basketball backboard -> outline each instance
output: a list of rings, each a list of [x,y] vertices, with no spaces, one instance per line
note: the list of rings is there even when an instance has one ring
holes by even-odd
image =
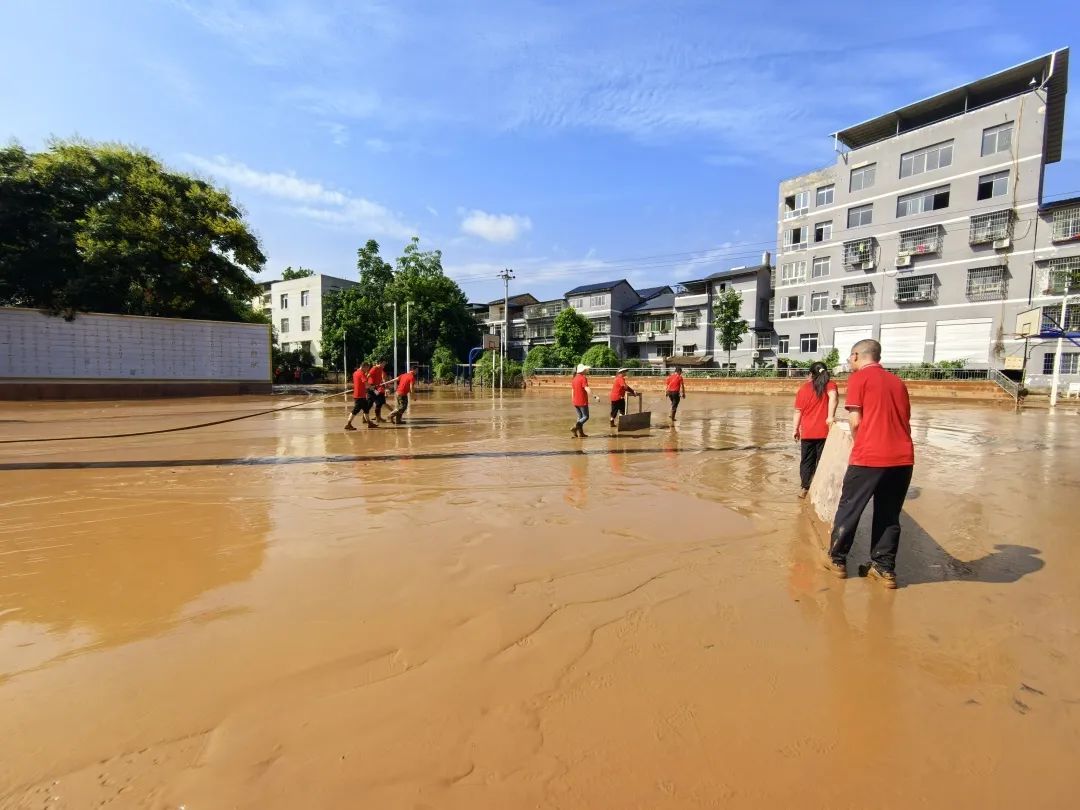
[[[1038,307],[1020,312],[1016,315],[1015,334],[1019,337],[1030,337],[1037,336],[1041,333],[1042,315],[1042,307]]]
[[[483,348],[487,351],[498,350],[500,343],[499,336],[498,334],[483,334]]]

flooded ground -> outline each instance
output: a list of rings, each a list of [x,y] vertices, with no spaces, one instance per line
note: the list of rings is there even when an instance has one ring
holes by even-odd
[[[645,399],[660,426],[642,438],[612,438],[598,406],[586,441],[570,439],[571,410],[562,394],[532,392],[491,400],[420,395],[407,426],[345,434],[342,399],[196,430],[127,438],[11,443],[12,439],[118,434],[210,422],[285,404],[280,398],[103,403],[0,403],[0,808],[475,808],[1070,807],[1080,787],[1080,546],[1074,499],[1080,490],[1080,418],[1072,411],[1022,413],[975,406],[915,404],[917,462],[893,593],[857,578],[837,582],[818,566],[822,529],[797,499],[797,459],[786,398],[691,395],[672,430],[656,396]],[[864,524],[852,562],[867,555]]]

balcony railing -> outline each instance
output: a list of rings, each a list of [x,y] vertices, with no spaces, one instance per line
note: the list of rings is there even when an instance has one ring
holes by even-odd
[[[553,318],[559,314],[566,306],[565,302],[553,302],[553,303],[529,305],[524,308],[524,317],[527,319],[536,319]]]
[[[1012,230],[1013,212],[1010,208],[1005,210],[975,215],[970,218],[969,237],[969,244],[973,245],[988,243],[1010,238]]]
[[[1071,241],[1080,239],[1080,205],[1054,210],[1052,226],[1052,241],[1056,242]]]
[[[868,237],[862,239],[844,242],[844,256],[843,260],[845,268],[862,269],[872,269],[876,262],[874,237]]]
[[[1046,294],[1060,295],[1080,289],[1080,256],[1073,256],[1050,260],[1042,273],[1042,291]]]
[[[899,244],[899,256],[905,256],[937,253],[941,250],[942,233],[940,225],[931,226],[918,228],[901,232]]]
[[[689,319],[678,322],[677,327],[679,329],[693,330],[699,328],[699,321],[696,319]]]
[[[859,285],[856,287],[844,287],[841,299],[841,306],[842,310],[851,312],[868,311],[873,309],[873,304],[874,294],[870,285]]]
[[[937,297],[936,277],[932,274],[928,275],[906,278],[898,278],[894,298],[896,303],[933,303]]]

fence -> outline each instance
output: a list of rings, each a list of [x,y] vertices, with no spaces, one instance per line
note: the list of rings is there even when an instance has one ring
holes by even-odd
[[[909,366],[889,369],[902,379],[914,380],[973,381],[991,381],[1014,393],[1006,384],[1016,385],[999,371],[992,369],[941,368],[930,366]],[[745,369],[685,369],[682,373],[685,378],[723,379],[728,378],[771,378],[786,379],[807,377],[809,372],[808,368],[786,368],[765,367]],[[671,368],[644,367],[628,369],[628,377],[663,377],[671,373]],[[575,371],[571,368],[539,368],[532,371],[532,375],[553,376],[571,376]],[[616,368],[591,368],[589,374],[600,377],[615,376]]]

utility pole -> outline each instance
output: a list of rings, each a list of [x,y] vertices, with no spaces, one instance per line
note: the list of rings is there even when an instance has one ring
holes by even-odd
[[[397,303],[393,301],[393,328],[394,356],[393,360],[394,366],[394,373],[395,379],[398,375],[398,349],[397,326]]]
[[[405,344],[406,362],[406,370],[407,372],[411,370],[410,337],[410,317],[411,301],[407,301],[406,306]]]
[[[508,289],[509,281],[515,278],[513,271],[507,267],[499,276],[504,282],[504,293],[503,326],[501,339],[502,353],[500,360],[499,378],[500,396],[502,395],[502,391],[504,380],[504,372],[505,358],[509,342],[508,333]]]

